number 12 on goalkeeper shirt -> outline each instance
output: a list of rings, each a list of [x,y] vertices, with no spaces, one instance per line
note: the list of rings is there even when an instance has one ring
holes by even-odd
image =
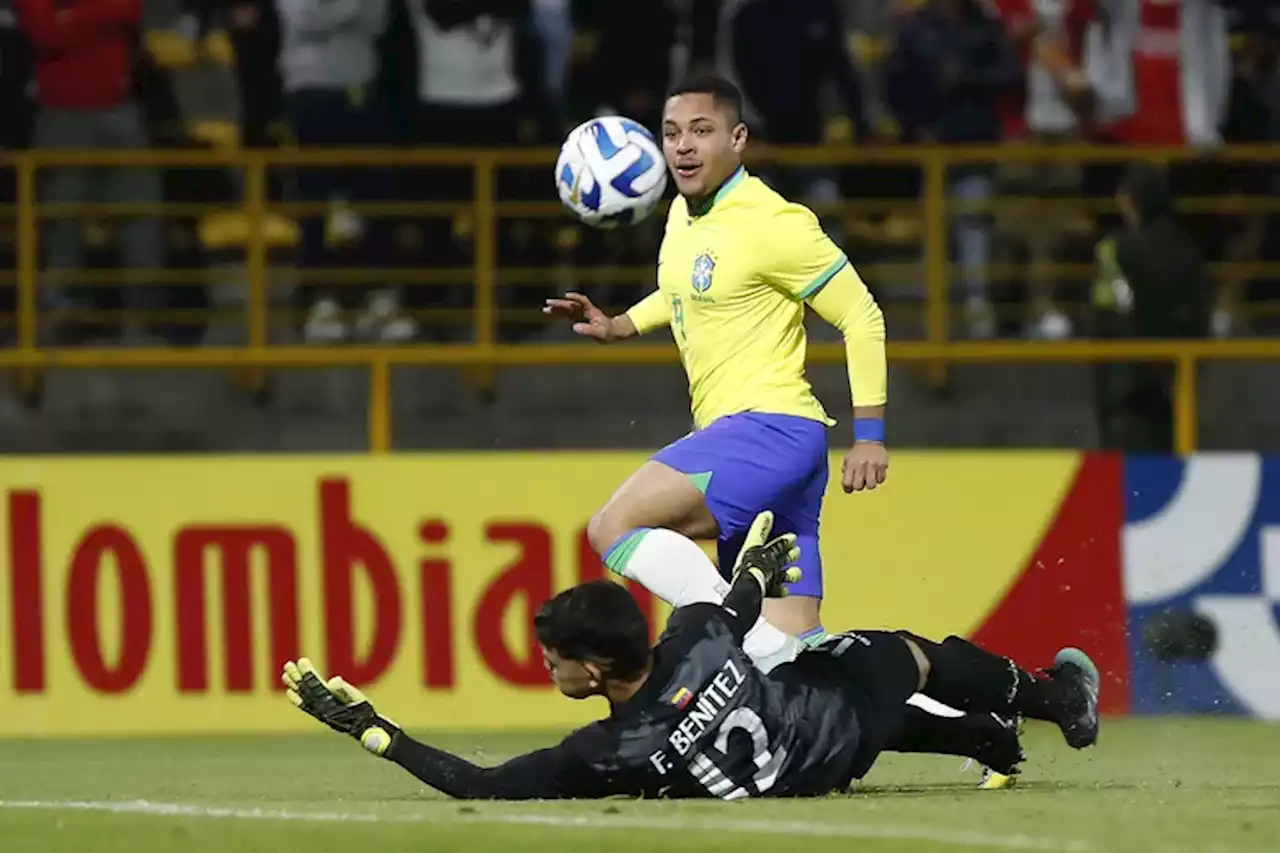
[[[785,761],[787,753],[783,746],[771,751],[765,725],[759,714],[747,707],[740,707],[733,710],[720,726],[714,744],[715,750],[724,755],[729,755],[730,737],[735,730],[741,730],[750,736],[753,761],[757,770],[752,779],[755,790],[750,791],[734,782],[704,751],[694,756],[689,767],[690,773],[712,796],[727,800],[734,800],[749,796],[761,796],[772,787]]]
[[[782,744],[772,744],[764,721],[759,713],[740,702],[739,691],[747,681],[745,672],[737,661],[729,659],[697,693],[682,688],[673,695],[672,704],[682,708],[689,702],[687,714],[669,734],[666,747],[651,755],[649,761],[662,775],[666,774],[686,757],[689,776],[713,797],[728,800],[761,795],[772,788],[786,762],[787,750]]]

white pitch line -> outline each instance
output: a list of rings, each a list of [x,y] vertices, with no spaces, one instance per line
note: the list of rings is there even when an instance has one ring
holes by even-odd
[[[967,831],[884,825],[829,824],[809,822],[710,819],[664,816],[660,821],[638,816],[523,814],[487,812],[464,814],[412,814],[388,815],[364,812],[303,811],[155,802],[146,800],[116,801],[0,800],[0,810],[82,811],[166,817],[297,822],[314,822],[527,825],[568,828],[634,829],[860,839],[917,841],[962,847],[978,847],[1047,853],[1087,853],[1095,847],[1083,841],[1013,834],[989,834]]]

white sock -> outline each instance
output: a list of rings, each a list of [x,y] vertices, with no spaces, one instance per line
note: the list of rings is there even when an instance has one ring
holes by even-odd
[[[747,634],[743,643],[744,650],[755,664],[757,668],[766,674],[779,665],[793,661],[805,647],[803,642],[797,638],[782,631],[768,622],[761,616]]]
[[[616,574],[639,583],[659,598],[676,607],[697,603],[721,604],[730,589],[708,557],[694,541],[672,530],[664,528],[637,528],[619,539],[604,556],[605,565]]]
[[[610,548],[604,559],[610,570],[643,586],[656,596],[675,608],[697,603],[721,604],[730,588],[709,558],[694,541],[672,530],[663,528],[639,528],[628,533]],[[760,617],[744,639],[743,648],[759,669],[767,673],[779,664],[792,661],[804,647],[801,641],[783,632]]]

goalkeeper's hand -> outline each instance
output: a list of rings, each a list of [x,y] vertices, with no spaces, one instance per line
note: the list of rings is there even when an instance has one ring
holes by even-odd
[[[744,574],[748,574],[760,585],[764,598],[781,598],[787,594],[785,584],[794,583],[801,578],[801,570],[793,565],[800,557],[800,549],[796,543],[796,534],[788,533],[769,539],[774,519],[772,512],[764,511],[757,516],[748,532],[733,571],[733,581],[735,585]]]
[[[336,731],[354,737],[367,750],[382,757],[391,745],[392,737],[401,730],[394,723],[378,715],[369,700],[357,689],[337,675],[325,682],[307,657],[285,663],[282,676],[287,698],[293,705]]]

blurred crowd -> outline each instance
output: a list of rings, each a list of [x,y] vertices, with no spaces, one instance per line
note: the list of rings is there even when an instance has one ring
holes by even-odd
[[[6,149],[242,146],[524,146],[557,144],[567,129],[593,115],[618,111],[656,128],[666,86],[687,72],[712,69],[737,81],[744,91],[754,136],[770,143],[807,145],[990,144],[1191,147],[1207,155],[1225,143],[1280,141],[1280,4],[1265,0],[417,0],[169,0],[183,5],[151,11],[141,0],[0,0],[0,146]],[[281,239],[299,270],[363,269],[355,279],[315,275],[293,290],[293,328],[310,341],[452,339],[465,335],[473,289],[450,274],[474,263],[474,223],[465,217],[361,215],[359,204],[383,201],[460,202],[472,197],[473,182],[467,169],[297,169],[270,180],[271,198],[315,203],[328,213],[296,217],[296,239]],[[993,163],[954,168],[948,175],[958,334],[1058,337],[1095,332],[1100,278],[1068,271],[1096,264],[1098,241],[1122,224],[1110,203],[1122,183],[1122,164]],[[127,313],[160,318],[143,329],[175,343],[197,343],[211,298],[206,288],[166,282],[164,271],[207,267],[215,240],[199,216],[157,218],[134,212],[96,240],[77,218],[50,219],[43,232],[41,299],[47,316],[69,318],[50,331],[62,343],[131,333],[124,324],[72,322],[75,317]],[[918,306],[923,296],[919,210],[844,215],[840,200],[913,199],[921,192],[919,169],[864,166],[775,170],[766,175],[785,192],[813,204],[859,264],[900,271],[866,276],[883,302]],[[585,269],[652,265],[658,226],[604,236],[547,219],[503,221],[498,248],[500,268],[547,269],[520,285],[503,283],[500,307],[515,319]],[[235,202],[244,190],[236,176],[181,169],[59,167],[42,175],[40,194],[49,203]],[[196,46],[222,37],[234,104],[232,140],[191,132],[205,105],[184,94],[175,63],[153,48],[156,29]],[[1241,216],[1190,215],[1186,230],[1208,261],[1278,261],[1277,216],[1265,210]],[[1165,177],[1172,198],[1273,195],[1280,169],[1266,163],[1227,167],[1208,158],[1171,168]],[[1250,330],[1248,304],[1273,290],[1268,275],[1214,275],[1202,322],[1183,328],[1187,334],[1240,334]],[[510,169],[499,174],[498,191],[504,199],[547,201],[553,194],[545,169]],[[82,269],[134,270],[121,287],[90,286]],[[618,274],[602,301],[624,304],[646,285]],[[396,281],[404,269],[443,270],[440,280]],[[1033,201],[1084,198],[1096,204],[1037,204]],[[527,327],[503,321],[504,337]],[[12,178],[0,190],[13,200]]]

